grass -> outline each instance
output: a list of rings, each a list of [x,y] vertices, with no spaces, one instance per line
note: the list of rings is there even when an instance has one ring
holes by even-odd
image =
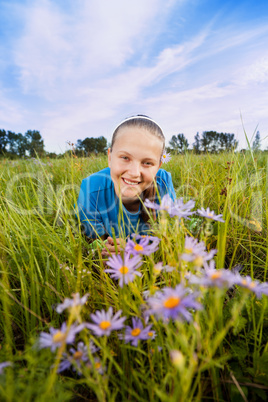
[[[193,267],[181,261],[180,256],[184,249],[184,238],[191,233],[197,238],[204,241],[208,250],[216,248],[218,252],[215,258],[217,268],[231,269],[240,264],[241,274],[262,281],[267,281],[268,248],[267,239],[267,156],[263,154],[242,154],[194,155],[174,156],[165,168],[171,172],[178,199],[183,196],[184,201],[195,200],[196,208],[207,207],[224,217],[225,223],[211,222],[196,216],[183,223],[165,216],[154,230],[154,234],[161,238],[159,250],[152,256],[145,257],[141,270],[143,276],[121,289],[104,270],[104,265],[99,253],[93,256],[85,239],[81,234],[75,216],[74,206],[82,179],[90,174],[107,166],[106,157],[76,158],[70,156],[65,159],[35,161],[31,160],[15,161],[1,160],[0,193],[0,266],[1,272],[0,291],[1,303],[0,334],[1,338],[0,361],[12,361],[13,366],[5,368],[0,378],[0,394],[2,400],[15,401],[19,392],[22,401],[45,400],[153,401],[228,400],[265,400],[267,390],[268,370],[267,295],[260,299],[238,287],[227,290],[201,287],[198,299],[203,306],[202,310],[192,311],[193,319],[190,323],[178,320],[166,322],[153,316],[149,319],[157,335],[155,339],[140,342],[137,348],[118,339],[114,331],[110,337],[96,338],[85,329],[77,337],[89,346],[89,338],[100,349],[97,353],[99,362],[95,362],[95,356],[88,350],[90,364],[82,366],[82,376],[71,370],[58,374],[57,367],[64,353],[71,353],[65,341],[56,353],[35,346],[41,331],[48,332],[50,327],[59,328],[64,320],[70,325],[78,320],[90,322],[90,313],[113,306],[114,311],[122,310],[129,326],[131,317],[136,316],[142,318],[146,303],[143,292],[155,293],[155,288],[174,287],[180,282],[188,287],[187,274]],[[90,295],[86,304],[80,311],[58,314],[54,307],[76,292]],[[175,267],[175,271],[154,275],[152,266],[159,261]],[[172,351],[176,351],[177,360],[172,357]]]

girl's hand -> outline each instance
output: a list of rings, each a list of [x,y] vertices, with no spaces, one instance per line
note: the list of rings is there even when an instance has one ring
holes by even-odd
[[[115,246],[114,241],[112,237],[108,237],[107,240],[106,244],[101,253],[103,257],[104,256],[109,256],[115,254],[116,254],[116,249],[117,247],[117,253],[121,253],[119,252],[124,248],[125,244],[125,241],[121,238],[116,238],[116,247]]]

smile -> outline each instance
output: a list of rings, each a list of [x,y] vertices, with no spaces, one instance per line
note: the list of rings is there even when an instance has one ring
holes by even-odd
[[[130,185],[137,185],[141,182],[131,181],[124,178],[121,179],[127,184]]]

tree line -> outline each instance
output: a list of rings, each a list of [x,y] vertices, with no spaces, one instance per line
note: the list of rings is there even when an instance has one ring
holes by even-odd
[[[0,155],[4,155],[10,157],[14,156],[23,157],[27,156],[34,157],[37,155],[41,157],[45,155],[44,145],[44,141],[39,131],[35,130],[28,130],[24,135],[20,133],[16,133],[11,131],[5,131],[4,129],[0,129]]]
[[[187,138],[181,133],[172,136],[166,151],[177,154],[190,151],[196,154],[207,153],[212,153],[229,152],[237,149],[238,143],[233,133],[219,133],[215,131],[204,131],[201,136],[198,131],[194,138],[194,142],[190,150]],[[0,129],[0,155],[4,155],[8,157],[23,157],[28,156],[33,157],[37,156],[41,157],[45,156],[54,157],[64,156],[53,153],[46,152],[44,148],[44,141],[39,131],[35,130],[28,130],[24,135],[20,133],[17,134],[13,132]],[[76,144],[72,144],[73,148],[77,156],[89,156],[91,153],[96,155],[106,153],[109,146],[106,137],[102,136],[97,138],[91,137],[87,137],[83,140],[79,139]],[[253,151],[260,150],[260,134],[258,130],[252,145]]]

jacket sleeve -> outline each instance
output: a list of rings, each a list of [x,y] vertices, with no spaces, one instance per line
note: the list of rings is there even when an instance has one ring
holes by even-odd
[[[88,178],[83,180],[81,185],[79,194],[77,202],[78,211],[83,233],[87,236],[94,239],[105,234],[106,232],[103,222],[102,217],[98,209],[98,191],[90,192],[90,178]]]
[[[169,194],[169,195],[174,201],[176,199],[176,195],[173,184],[172,179],[171,173],[168,172],[162,169],[161,168],[158,172],[157,177],[158,175],[157,180],[158,188],[160,197],[162,198],[164,195]]]

